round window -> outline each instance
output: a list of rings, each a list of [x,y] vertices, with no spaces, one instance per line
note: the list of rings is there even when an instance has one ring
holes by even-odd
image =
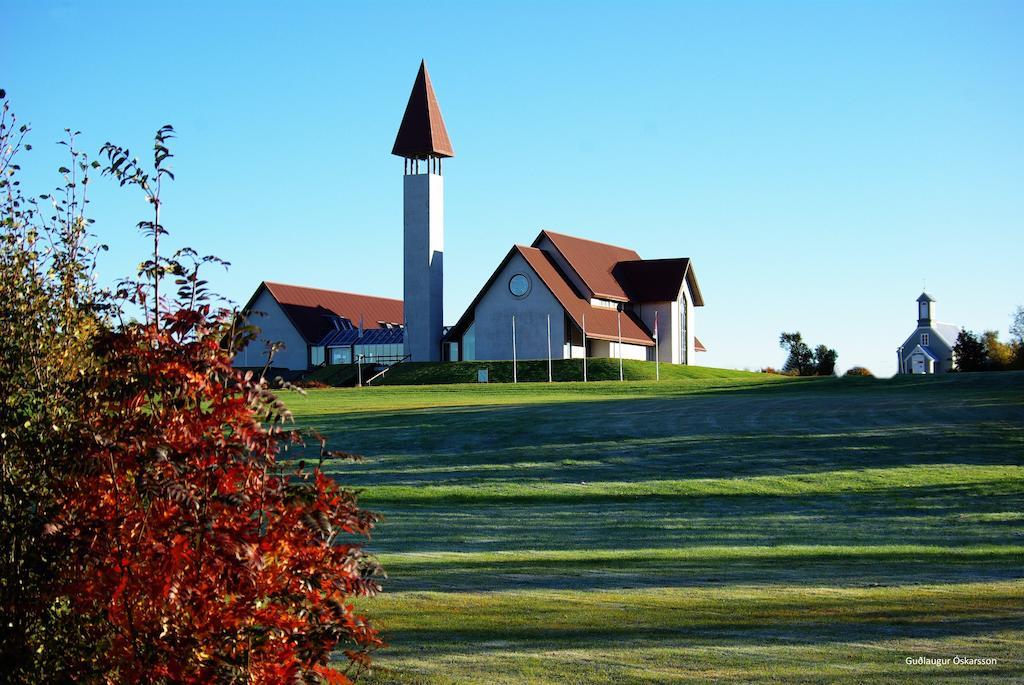
[[[530,290],[530,281],[524,274],[516,274],[509,280],[509,291],[516,297],[524,297]]]

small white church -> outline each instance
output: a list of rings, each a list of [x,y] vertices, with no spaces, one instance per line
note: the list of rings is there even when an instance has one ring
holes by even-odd
[[[917,299],[917,313],[918,317],[917,328],[898,349],[898,374],[932,374],[950,372],[954,369],[953,349],[960,331],[958,326],[934,320],[935,299],[925,291]]]
[[[243,316],[263,332],[235,357],[235,366],[263,366],[271,343],[285,344],[274,358],[273,367],[301,371],[325,364],[349,363],[361,358],[385,365],[407,360],[418,362],[603,357],[695,364],[695,355],[706,350],[696,336],[695,309],[705,305],[690,258],[646,259],[629,249],[543,229],[529,246],[513,245],[454,326],[445,327],[443,307],[444,271],[444,183],[442,161],[455,156],[424,61],[420,67],[391,153],[403,158],[403,300],[263,282],[243,310]]]

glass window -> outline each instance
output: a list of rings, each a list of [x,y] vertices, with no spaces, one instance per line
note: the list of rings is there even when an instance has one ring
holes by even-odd
[[[927,333],[922,333],[921,336],[921,345],[926,346],[930,345],[929,344],[929,334]]]
[[[331,364],[348,364],[352,363],[351,348],[347,347],[342,347],[340,348],[330,348],[330,354],[329,359]]]
[[[466,330],[462,338],[462,354],[463,360],[469,361],[476,360],[475,347],[475,321]]]
[[[530,290],[530,280],[523,274],[519,273],[512,276],[509,282],[509,289],[512,295],[518,298],[526,297]]]
[[[318,366],[324,363],[325,348],[322,346],[311,346],[311,364],[314,366]]]
[[[680,339],[679,343],[680,351],[680,362],[683,364],[688,364],[687,351],[688,353],[687,326],[687,308],[685,296],[680,299],[679,304],[680,332]]]

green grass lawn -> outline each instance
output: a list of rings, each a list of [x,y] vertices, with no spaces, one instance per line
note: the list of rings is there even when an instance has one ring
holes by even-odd
[[[386,516],[370,546],[389,571],[385,594],[362,603],[392,646],[378,653],[370,683],[545,683],[746,682],[811,683],[1024,682],[1024,374],[974,374],[936,378],[794,380],[758,374],[675,368],[665,381],[411,386],[322,390],[286,397],[300,424],[326,432],[333,446],[364,454],[363,463],[329,462],[326,467],[340,482],[363,490],[364,505]],[[994,664],[907,665],[906,657],[952,658],[956,656],[996,659]]]

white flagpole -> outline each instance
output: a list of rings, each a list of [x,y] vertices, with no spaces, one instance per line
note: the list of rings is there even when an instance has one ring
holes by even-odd
[[[517,363],[516,340],[516,332],[515,317],[513,314],[512,319],[512,336],[513,358],[513,382],[517,384]]]
[[[654,332],[656,365],[656,380],[660,381],[660,370],[659,349],[660,345],[658,327],[658,312],[656,309],[655,318]]]
[[[587,382],[587,348],[586,329],[585,312],[582,317],[583,348],[583,382]]]
[[[547,316],[547,337],[548,357],[548,361],[549,383],[553,382],[552,369],[552,359],[551,338],[550,315],[549,313]]]
[[[623,375],[623,365],[621,327],[621,304],[617,311],[618,337],[619,367],[620,382],[624,380]]]

